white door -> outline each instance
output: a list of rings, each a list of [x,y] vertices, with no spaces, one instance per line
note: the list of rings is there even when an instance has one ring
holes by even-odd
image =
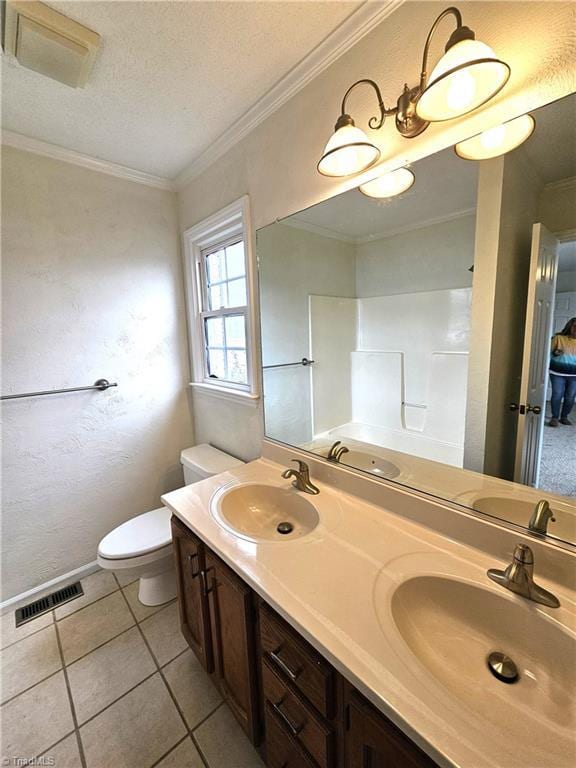
[[[557,253],[558,241],[541,223],[533,226],[524,346],[518,417],[515,469],[514,481],[537,487],[544,424],[549,362],[557,271]]]

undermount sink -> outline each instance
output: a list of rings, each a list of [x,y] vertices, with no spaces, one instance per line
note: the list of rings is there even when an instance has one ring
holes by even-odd
[[[529,602],[515,596],[500,595],[482,586],[438,575],[422,575],[409,578],[393,590],[388,606],[378,605],[380,625],[391,617],[401,639],[409,651],[408,660],[415,657],[458,703],[473,712],[476,718],[485,718],[506,738],[530,738],[537,764],[538,754],[545,755],[554,742],[553,752],[566,756],[566,766],[574,757],[574,744],[571,735],[576,726],[576,709],[572,694],[576,684],[575,637],[571,631]],[[513,684],[504,683],[491,673],[487,661],[488,654],[495,651],[505,653],[516,665],[519,677]]]
[[[288,541],[304,537],[315,529],[319,522],[319,516],[315,506],[306,499],[302,493],[291,487],[284,487],[255,483],[246,483],[223,489],[215,494],[211,503],[211,511],[217,522],[228,530],[243,538],[253,541]]]
[[[391,462],[379,457],[361,451],[351,450],[341,456],[339,463],[374,474],[375,475],[389,479],[397,477],[400,473],[399,468]]]

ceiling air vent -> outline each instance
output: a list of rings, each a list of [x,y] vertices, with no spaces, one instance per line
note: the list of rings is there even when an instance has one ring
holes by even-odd
[[[56,11],[43,3],[30,0],[7,0],[5,12],[4,48],[7,54],[12,54],[21,65],[72,87],[83,87],[86,83],[92,68],[100,43],[100,36],[86,27]]]

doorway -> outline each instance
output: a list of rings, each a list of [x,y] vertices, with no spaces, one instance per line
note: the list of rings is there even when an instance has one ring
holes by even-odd
[[[571,497],[576,497],[576,418],[574,409],[569,417],[573,424],[568,426],[560,423],[558,427],[549,427],[552,414],[550,401],[551,393],[550,381],[548,381],[546,400],[546,411],[543,435],[538,487],[551,492]],[[558,272],[555,296],[552,330],[553,334],[559,333],[566,325],[571,318],[576,317],[576,240],[560,243],[558,249]]]

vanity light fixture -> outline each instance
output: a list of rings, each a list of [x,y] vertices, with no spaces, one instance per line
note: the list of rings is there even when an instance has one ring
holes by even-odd
[[[359,186],[359,190],[365,195],[372,198],[382,199],[394,197],[408,190],[414,183],[415,177],[411,170],[404,168],[398,168],[396,170],[383,174],[375,179]]]
[[[335,131],[327,143],[322,156],[317,166],[318,171],[323,175],[334,177],[348,176],[366,169],[375,164],[380,158],[382,152],[368,138],[360,128],[356,127],[354,121],[350,115],[346,113],[346,101],[351,91],[358,85],[367,84],[374,88],[377,95],[380,111],[380,117],[371,117],[369,121],[369,127],[376,130],[382,127],[386,113],[382,97],[378,86],[374,81],[367,79],[356,81],[345,93],[341,107],[341,113],[335,125]]]
[[[379,87],[372,79],[360,79],[347,89],[342,102],[341,112],[332,135],[317,166],[318,171],[323,175],[335,177],[349,176],[367,169],[380,160],[380,150],[355,123],[346,110],[346,101],[352,90],[362,84],[370,85],[376,93],[380,115],[369,119],[368,125],[373,131],[383,127],[386,116],[395,115],[395,127],[406,138],[416,137],[426,129],[430,122],[453,119],[474,110],[485,103],[503,88],[510,76],[510,66],[498,59],[490,47],[475,39],[474,31],[463,25],[460,11],[454,7],[448,7],[436,18],[426,39],[419,85],[410,89],[406,83],[395,107],[386,109]],[[428,77],[427,69],[431,41],[441,21],[450,14],[456,19],[456,28],[445,47],[445,53]]]
[[[496,126],[455,145],[455,152],[461,158],[469,160],[483,160],[497,157],[513,150],[530,138],[535,128],[535,120],[531,115],[526,114]]]

